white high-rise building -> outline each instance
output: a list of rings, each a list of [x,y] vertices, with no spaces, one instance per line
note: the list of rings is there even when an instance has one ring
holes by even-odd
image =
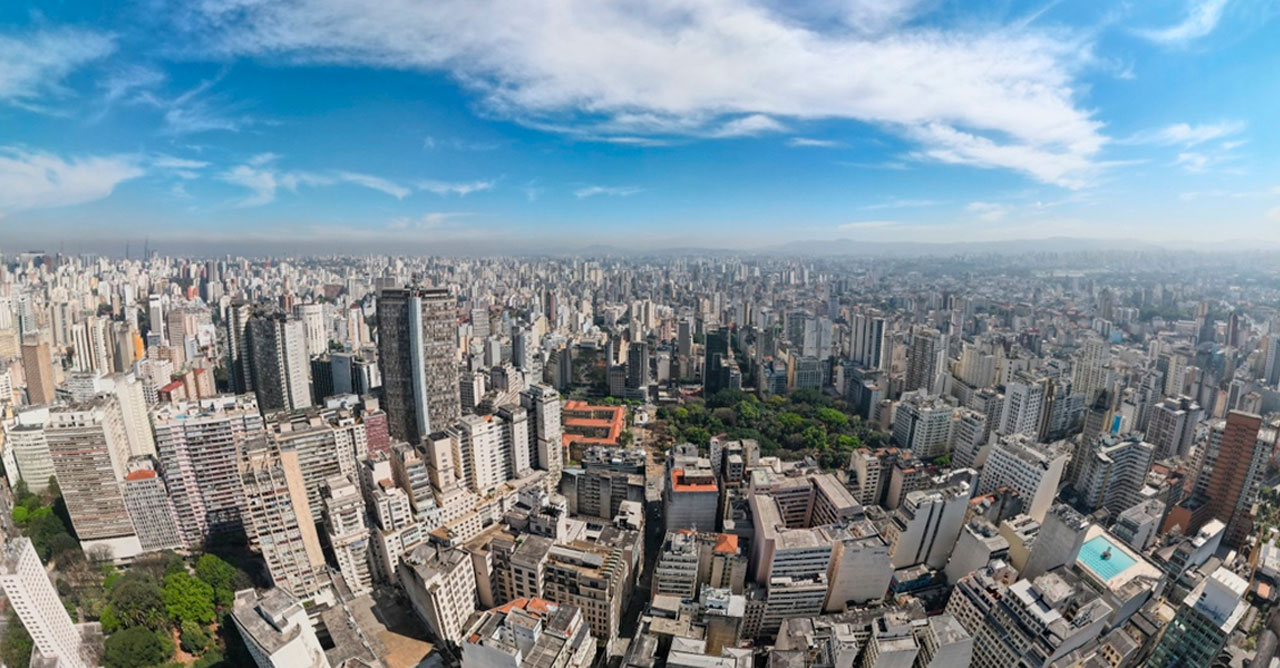
[[[462,478],[477,493],[486,494],[508,479],[507,474],[508,461],[506,443],[506,431],[502,420],[495,416],[466,415],[461,417],[453,430],[458,451],[456,459],[461,465]]]
[[[365,520],[365,507],[364,500],[355,484],[345,477],[335,477],[327,481],[325,489],[324,519],[329,541],[339,565],[339,569],[348,588],[354,595],[358,596],[371,591],[373,582],[370,564],[370,532]]]
[[[892,434],[893,440],[901,447],[910,449],[917,458],[928,460],[942,456],[948,452],[954,407],[937,397],[930,397],[922,391],[906,393],[895,410]]]
[[[1017,491],[1023,499],[1025,512],[1038,522],[1042,521],[1057,492],[1067,460],[1067,454],[1060,444],[1039,444],[1031,437],[1019,432],[1000,438],[991,449],[980,479],[978,495],[992,494],[999,487],[1008,486]]]
[[[299,600],[281,588],[273,588],[259,596],[253,588],[237,592],[231,616],[258,668],[329,668],[329,663],[305,609]]]
[[[851,325],[850,356],[851,360],[861,366],[871,368],[882,369],[886,367],[886,355],[888,346],[886,344],[886,319],[878,314],[864,313],[858,313],[853,315],[853,321]]]
[[[1036,380],[1019,375],[1006,385],[1004,404],[1000,413],[1001,419],[997,433],[1003,436],[1014,434],[1024,434],[1033,438],[1038,435],[1042,408],[1044,401],[1044,385]]]
[[[302,324],[304,332],[306,351],[308,356],[312,357],[323,354],[328,348],[328,329],[325,317],[323,304],[314,303],[295,304],[295,314]]]
[[[88,668],[91,664],[84,659],[82,636],[73,623],[30,540],[25,537],[18,537],[4,545],[0,563],[0,586],[30,636],[35,647],[32,660],[38,656],[57,660],[54,665],[64,668]]]

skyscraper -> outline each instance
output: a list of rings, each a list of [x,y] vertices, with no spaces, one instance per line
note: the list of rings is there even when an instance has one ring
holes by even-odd
[[[1240,546],[1252,527],[1251,509],[1256,497],[1270,451],[1270,444],[1259,442],[1258,436],[1261,426],[1261,418],[1257,415],[1232,410],[1224,421],[1218,421],[1212,426],[1201,467],[1201,477],[1196,490],[1203,493],[1207,501],[1205,509],[1209,516],[1218,518],[1227,524],[1224,542],[1233,546]]]
[[[21,350],[23,372],[26,379],[28,404],[47,404],[52,402],[55,396],[55,386],[53,375],[51,356],[48,343],[41,342],[23,343]]]
[[[384,401],[392,437],[412,443],[419,442],[434,430],[451,427],[462,413],[456,359],[456,299],[445,289],[412,288],[384,289],[379,294],[377,312],[379,360],[382,369]]]
[[[244,532],[244,491],[239,474],[239,454],[251,443],[265,440],[264,422],[251,395],[229,396],[194,403],[162,406],[152,416],[161,472],[167,484],[184,540],[189,547],[199,547],[207,539]]]
[[[120,482],[124,478],[129,457],[129,445],[119,408],[114,398],[105,395],[89,402],[71,406],[60,406],[50,412],[46,435],[57,478],[67,509],[77,536],[86,550],[99,546],[109,549],[115,558],[126,558],[138,555],[142,550],[122,494]]]
[[[942,344],[942,337],[936,330],[920,328],[913,333],[908,353],[907,368],[904,391],[910,391],[920,389],[933,392],[934,379],[938,372],[938,362],[939,354]]]
[[[253,385],[247,329],[248,322],[252,314],[252,305],[242,300],[232,301],[228,308],[225,320],[226,338],[227,371],[229,387],[233,393],[241,394],[252,391]]]
[[[561,407],[559,394],[551,387],[535,383],[520,394],[521,405],[528,412],[529,446],[536,459],[533,464],[536,468],[547,471],[548,490],[557,489],[564,463],[563,432],[561,422]]]
[[[249,444],[243,455],[240,469],[246,503],[246,517],[274,584],[299,598],[309,598],[324,587],[323,579],[325,563],[313,517],[310,510],[297,452],[264,440]]]
[[[30,540],[25,537],[19,537],[4,545],[0,560],[0,586],[30,636],[35,648],[32,658],[32,665],[36,664],[36,657],[55,659],[51,664],[67,668],[88,668],[91,664],[85,660],[82,650],[83,641],[80,633],[74,625]]]
[[[248,335],[253,386],[257,394],[259,408],[265,412],[300,409],[311,405],[312,395],[306,335],[302,321],[279,313],[258,313],[249,320],[247,331]]]
[[[850,357],[858,365],[870,368],[881,369],[885,367],[885,352],[886,322],[885,318],[877,314],[865,313],[858,313],[853,316],[853,321],[851,325],[851,334]]]
[[[1166,668],[1200,666],[1209,666],[1222,650],[1227,640],[1242,620],[1249,606],[1243,598],[1249,585],[1245,580],[1223,566],[1200,582],[1182,602],[1172,622],[1168,625],[1147,664],[1152,668]]]

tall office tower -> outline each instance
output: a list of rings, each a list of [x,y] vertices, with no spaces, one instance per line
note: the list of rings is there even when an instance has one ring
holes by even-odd
[[[729,387],[729,368],[727,361],[731,358],[729,340],[730,333],[726,327],[718,330],[707,332],[705,336],[704,353],[704,385],[703,394],[708,397],[720,391]]]
[[[1257,415],[1232,410],[1225,420],[1215,422],[1212,426],[1201,467],[1201,478],[1207,473],[1207,486],[1197,480],[1197,489],[1207,500],[1205,509],[1208,515],[1220,519],[1227,525],[1224,543],[1236,547],[1240,546],[1252,528],[1251,511],[1274,444],[1258,439],[1262,419]]]
[[[358,596],[371,591],[373,582],[370,561],[371,553],[370,531],[366,522],[365,503],[356,485],[349,477],[332,477],[325,486],[324,520],[328,538],[344,581],[352,594]]]
[[[379,363],[381,367],[384,408],[388,415],[391,437],[416,444],[433,431],[451,427],[461,414],[461,407],[456,357],[456,299],[445,289],[416,288],[384,289],[379,293],[377,313]]]
[[[898,446],[910,449],[917,458],[929,460],[942,456],[948,452],[954,407],[939,398],[930,398],[922,392],[905,393],[895,412],[892,436],[894,441]]]
[[[1085,404],[1090,405],[1107,385],[1107,371],[1106,366],[1109,356],[1109,345],[1099,337],[1088,337],[1082,344],[1075,358],[1072,370],[1071,385],[1073,392],[1083,395]]]
[[[254,588],[237,591],[231,616],[257,668],[329,668],[329,663],[306,610],[301,602],[282,589],[274,588],[259,594]]]
[[[932,393],[935,383],[935,377],[939,371],[938,362],[942,341],[941,334],[936,330],[924,328],[918,328],[913,332],[907,357],[907,369],[904,387],[904,391],[910,391],[922,389]]]
[[[1243,599],[1249,583],[1225,567],[1221,567],[1200,582],[1182,601],[1172,622],[1163,629],[1163,633],[1146,665],[1150,668],[1208,667],[1212,665],[1247,612],[1250,605]]]
[[[1077,452],[1075,456],[1083,458],[1078,475],[1072,482],[1081,508],[1089,512],[1102,508],[1107,509],[1113,516],[1141,501],[1141,494],[1147,473],[1153,460],[1155,449],[1150,443],[1144,442],[1140,434],[1132,434],[1123,438],[1111,435],[1105,435],[1097,439],[1088,447]]]
[[[882,369],[886,367],[885,355],[887,351],[886,340],[886,319],[878,314],[868,313],[858,313],[853,316],[851,328],[850,353],[851,360],[860,366],[869,368]]]
[[[324,305],[319,303],[305,303],[295,305],[294,314],[302,324],[304,334],[307,357],[313,357],[325,353],[328,349],[328,330],[324,315]]]
[[[309,598],[325,588],[324,575],[325,563],[314,520],[310,510],[297,452],[281,448],[270,442],[258,441],[247,445],[242,457],[240,472],[244,487],[246,524],[260,550],[274,584],[299,598]]]
[[[1067,454],[1059,444],[1039,444],[1022,433],[1002,437],[992,446],[980,480],[978,495],[991,494],[1004,485],[1010,487],[1021,495],[1027,514],[1037,521],[1042,521],[1056,494],[1066,464]]]
[[[112,323],[110,329],[111,344],[113,351],[112,355],[114,363],[113,372],[127,372],[131,370],[136,359],[134,344],[134,331],[128,322],[117,321]]]
[[[163,295],[150,295],[148,298],[148,313],[149,333],[158,335],[163,342],[168,340],[166,329],[167,321],[165,317],[164,299]]]
[[[103,396],[82,404],[55,407],[50,413],[46,436],[58,483],[76,534],[86,551],[99,546],[109,549],[115,558],[122,559],[137,556],[142,550],[121,491],[120,481],[124,478],[129,454],[128,441],[118,405],[114,398]]]
[[[1183,395],[1165,399],[1155,404],[1151,412],[1149,423],[1145,434],[1146,440],[1156,447],[1156,459],[1162,459],[1175,456],[1185,457],[1190,454],[1195,436],[1195,428],[1205,413],[1198,403],[1187,396]]]
[[[250,319],[247,327],[253,383],[260,409],[265,413],[281,410],[295,410],[310,406],[312,398],[310,375],[310,363],[307,354],[305,330],[301,321],[278,313],[258,313]]]
[[[30,636],[35,649],[31,658],[31,665],[37,665],[37,658],[48,660],[38,665],[50,665],[65,668],[88,668],[91,664],[87,658],[81,634],[74,625],[32,543],[27,537],[17,537],[4,544],[0,558],[0,586]]]
[[[1262,377],[1266,384],[1273,387],[1280,383],[1280,333],[1272,333],[1267,336],[1266,341]]]
[[[248,323],[252,316],[253,308],[251,304],[242,300],[236,300],[231,303],[227,309],[224,325],[226,329],[226,359],[228,383],[232,393],[241,394],[250,392],[254,389],[252,367],[248,333]]]
[[[627,388],[633,390],[641,390],[647,388],[650,377],[649,369],[650,363],[650,357],[647,344],[643,341],[631,343],[628,350],[627,361]]]
[[[1043,382],[1023,375],[1018,375],[1006,385],[1005,400],[1000,413],[1000,426],[996,432],[1002,436],[1017,434],[1023,434],[1034,438],[1038,435],[1045,396],[1045,387]]]
[[[114,365],[112,357],[112,349],[108,344],[107,334],[109,321],[105,317],[91,316],[72,327],[73,366],[75,370],[96,373],[100,375],[110,373]]]
[[[455,437],[459,452],[460,476],[472,490],[482,495],[486,495],[507,479],[507,469],[510,458],[507,451],[503,421],[492,416],[467,415],[461,417],[450,431]]]
[[[521,327],[516,330],[512,336],[512,364],[518,368],[527,370],[531,368],[533,349],[536,343],[533,339],[531,332],[525,327]]]
[[[53,403],[55,395],[55,385],[49,344],[44,342],[24,343],[21,347],[23,374],[26,380],[28,403],[33,405]]]
[[[677,353],[682,357],[687,358],[692,355],[692,326],[688,318],[684,317],[679,319],[677,326]]]
[[[528,415],[529,440],[530,448],[536,457],[533,466],[547,472],[548,489],[553,490],[558,488],[559,480],[564,464],[563,434],[561,420],[561,407],[559,395],[554,389],[546,385],[535,384],[520,393],[520,400]]]
[[[167,487],[157,472],[157,462],[150,456],[131,457],[128,464],[129,471],[122,482],[122,495],[143,551],[149,552],[154,551],[183,549],[185,545]]]

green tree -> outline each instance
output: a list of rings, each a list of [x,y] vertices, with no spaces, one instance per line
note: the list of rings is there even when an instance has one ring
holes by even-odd
[[[828,408],[824,407],[817,410],[817,417],[830,429],[842,429],[847,427],[849,423],[848,417],[840,411],[833,408]]]
[[[119,626],[124,628],[142,626],[152,629],[159,629],[165,627],[167,622],[165,602],[160,587],[148,577],[136,575],[132,573],[112,590],[110,606],[119,622]]]
[[[165,635],[145,627],[138,626],[120,631],[107,637],[105,644],[104,661],[106,668],[143,668],[161,663],[172,656],[174,649],[172,641]]]
[[[214,554],[204,554],[198,560],[195,567],[196,576],[202,581],[213,587],[215,604],[221,608],[228,608],[233,604],[235,591],[249,586],[250,584],[244,574],[224,560]]]
[[[0,643],[0,659],[6,666],[21,667],[29,664],[34,645],[32,639],[11,606],[6,615],[7,621],[4,636]]]
[[[171,620],[179,623],[192,622],[203,624],[212,623],[215,617],[214,590],[212,586],[192,576],[184,570],[166,575],[162,595],[165,607]]]
[[[191,668],[212,668],[224,664],[225,659],[223,654],[215,650],[211,650],[200,657],[196,662],[191,665]],[[231,664],[225,664],[229,666]]]
[[[197,623],[189,621],[185,621],[181,623],[180,640],[180,645],[183,650],[188,653],[197,655],[203,653],[209,646],[211,639],[206,630],[203,626]]]
[[[11,513],[11,516],[15,524],[20,527],[24,527],[30,519],[30,511],[25,506],[19,505],[14,507]]]

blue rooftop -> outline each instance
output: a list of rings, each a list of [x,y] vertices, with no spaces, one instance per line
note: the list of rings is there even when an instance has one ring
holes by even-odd
[[[1109,581],[1136,563],[1136,560],[1104,535],[1098,535],[1084,543],[1077,559],[1105,581]]]

